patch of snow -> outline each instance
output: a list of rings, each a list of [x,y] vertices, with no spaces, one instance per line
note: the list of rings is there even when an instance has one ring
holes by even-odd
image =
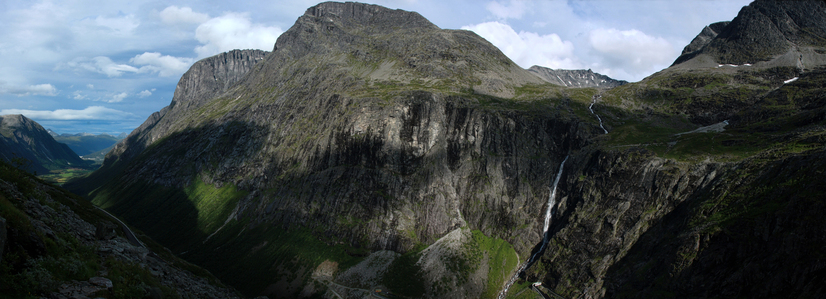
[[[730,124],[728,120],[725,120],[721,122],[707,126],[701,127],[691,131],[680,133],[675,134],[674,136],[680,136],[686,134],[699,133],[716,132],[720,132],[725,131],[725,127]]]
[[[798,80],[799,77],[795,77],[788,80],[786,80],[785,79],[784,84],[787,84],[795,81]]]

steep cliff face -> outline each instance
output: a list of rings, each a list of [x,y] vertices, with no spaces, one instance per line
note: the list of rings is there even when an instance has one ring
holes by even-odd
[[[681,55],[689,54],[701,50],[705,46],[719,34],[727,25],[732,22],[727,21],[719,22],[713,23],[703,28],[700,34],[697,35],[682,51]]]
[[[558,69],[556,70],[539,66],[533,66],[527,70],[529,71],[547,82],[554,84],[567,87],[599,87],[610,88],[629,83],[626,81],[613,79],[604,75],[596,73],[590,70],[566,70]]]
[[[22,115],[2,115],[0,119],[0,158],[9,162],[20,158],[25,159],[24,168],[29,171],[45,174],[51,169],[74,167],[88,167],[91,163],[83,160],[66,145],[58,142],[44,128],[34,121]]]
[[[112,156],[106,160],[104,168],[108,168],[117,160],[129,161],[142,151],[147,146],[170,133],[172,120],[197,109],[213,98],[225,92],[242,78],[256,64],[264,59],[268,52],[257,50],[234,50],[198,61],[180,78],[170,105],[153,114],[140,126],[115,146],[107,156]]]

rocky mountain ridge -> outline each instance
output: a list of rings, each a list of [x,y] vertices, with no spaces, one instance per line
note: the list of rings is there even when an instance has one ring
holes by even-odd
[[[706,27],[700,35],[686,48],[691,51],[683,53],[673,64],[678,65],[691,60],[696,61],[692,66],[712,64],[784,66],[812,69],[826,64],[826,15],[826,5],[821,1],[785,1],[757,0],[742,9],[736,18],[724,26],[719,22]],[[714,37],[706,29],[717,33]],[[718,27],[713,30],[711,26]]]
[[[105,133],[97,135],[85,133],[73,134],[64,134],[66,133],[58,135],[52,134],[55,140],[56,141],[67,145],[74,152],[80,156],[85,156],[110,147],[122,139]]]
[[[90,164],[82,159],[66,145],[58,142],[41,126],[36,122],[21,115],[1,115],[0,120],[0,158],[6,161],[17,161],[29,171],[44,174],[48,173],[51,169],[74,167],[85,168]]]
[[[572,70],[554,69],[538,66],[533,66],[527,70],[550,83],[566,87],[591,87],[610,88],[629,83],[626,81],[613,79],[605,75],[595,73],[589,69],[587,70]]]
[[[205,101],[229,89],[233,85],[257,63],[263,60],[267,52],[259,50],[234,50],[197,61],[182,77],[178,83],[170,105],[153,114],[135,130],[116,144],[111,152],[106,155],[114,157],[110,161],[121,159],[127,162],[153,142],[165,136],[171,128],[171,121],[187,111],[195,110],[202,106]]]

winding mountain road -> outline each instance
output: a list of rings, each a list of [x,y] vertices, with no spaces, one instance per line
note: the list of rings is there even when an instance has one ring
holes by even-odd
[[[132,245],[146,248],[146,247],[135,235],[127,225],[118,218],[113,215],[107,211],[96,206],[94,207],[103,212],[119,223],[121,226],[127,239]]]

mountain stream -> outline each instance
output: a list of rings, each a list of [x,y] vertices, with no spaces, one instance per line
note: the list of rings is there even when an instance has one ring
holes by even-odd
[[[592,114],[596,116],[599,121],[599,124],[602,129],[603,129],[604,133],[604,134],[608,134],[608,131],[604,128],[603,123],[599,115],[596,114],[592,108],[595,103],[597,99],[601,98],[601,95],[597,94],[592,97],[593,101],[592,102],[588,108]]]
[[[505,285],[504,289],[499,294],[498,298],[502,299],[506,297],[508,290],[516,280],[520,274],[529,268],[534,262],[537,256],[544,252],[546,246],[550,239],[548,232],[553,215],[553,208],[555,205],[555,198],[557,187],[563,171],[564,165],[568,158],[567,155],[560,165],[559,170],[551,187],[549,187],[550,191],[543,229],[543,235],[542,244],[539,250],[530,257],[525,263],[521,264],[516,272],[512,276]]]

